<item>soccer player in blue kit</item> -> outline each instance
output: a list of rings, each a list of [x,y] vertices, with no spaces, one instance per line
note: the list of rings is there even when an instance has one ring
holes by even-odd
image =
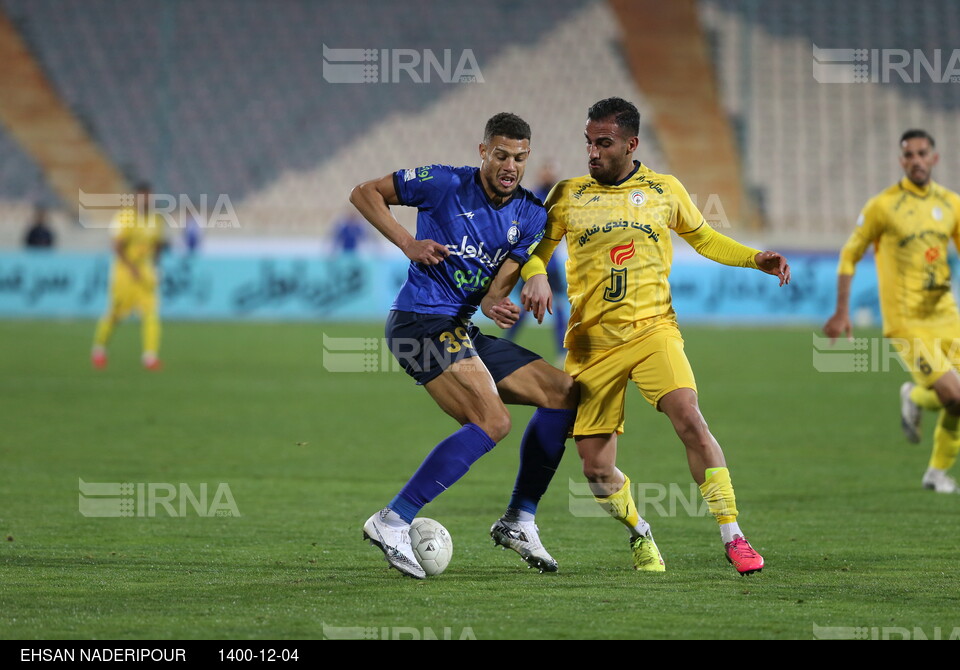
[[[508,297],[523,265],[542,236],[547,216],[540,201],[520,185],[530,148],[530,126],[515,114],[499,113],[488,120],[480,147],[480,168],[437,165],[401,170],[356,186],[349,197],[360,213],[411,260],[407,277],[393,305],[385,327],[387,343],[404,368],[461,427],[438,444],[391,502],[365,522],[363,537],[382,550],[388,563],[407,576],[423,579],[426,575],[413,554],[409,536],[410,524],[421,508],[467,473],[469,467],[509,433],[512,421],[504,403],[537,406],[521,440],[519,473],[506,513],[490,529],[495,543],[518,552],[529,565],[551,573],[559,567],[541,543],[535,521],[536,507],[561,459],[565,441],[576,412],[578,398],[572,378],[533,353],[504,339],[484,335],[469,321],[478,307],[501,328],[508,328],[519,317],[519,309]],[[392,204],[418,207],[416,238],[403,228],[389,210]]]

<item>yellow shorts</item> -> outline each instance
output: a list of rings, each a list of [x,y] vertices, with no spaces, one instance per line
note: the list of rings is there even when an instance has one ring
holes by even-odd
[[[647,402],[656,407],[663,395],[680,388],[696,389],[693,372],[684,352],[683,340],[675,321],[671,319],[661,319],[641,335],[607,351],[585,352],[569,351],[564,368],[579,384],[580,400],[573,435],[592,435],[623,432],[625,394],[628,379],[634,382]]]
[[[940,377],[951,369],[960,369],[960,323],[940,327],[915,329],[891,334],[888,339],[894,349],[900,356],[916,383],[926,388],[931,388]]]
[[[109,297],[109,309],[115,318],[122,319],[135,311],[143,316],[157,313],[158,307],[156,275],[152,269],[143,270],[139,281],[135,281],[126,269],[114,268]]]

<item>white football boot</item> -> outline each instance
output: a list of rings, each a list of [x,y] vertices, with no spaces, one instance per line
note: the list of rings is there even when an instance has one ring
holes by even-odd
[[[913,382],[904,382],[900,388],[900,399],[901,423],[903,431],[908,441],[912,443],[919,443],[922,437],[921,428],[922,409],[910,399],[910,394],[915,385]]]
[[[926,472],[922,480],[922,484],[925,489],[931,489],[938,493],[955,494],[960,493],[960,488],[954,478],[946,474],[945,471],[930,467]]]
[[[410,524],[400,527],[388,525],[383,518],[392,511],[388,508],[384,508],[370,517],[363,526],[363,539],[369,540],[372,545],[377,547],[384,553],[386,561],[393,567],[405,575],[419,579],[426,579],[426,574],[415,558],[409,534]]]
[[[507,521],[501,518],[491,527],[490,535],[496,545],[516,551],[530,567],[536,568],[541,572],[556,572],[558,568],[558,563],[545,549],[540,541],[538,528],[534,522]]]

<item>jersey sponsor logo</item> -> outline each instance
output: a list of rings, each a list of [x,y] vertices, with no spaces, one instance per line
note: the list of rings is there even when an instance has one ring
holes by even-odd
[[[507,233],[507,241],[511,244],[515,244],[518,242],[520,235],[520,230],[516,225],[512,225]]]
[[[913,233],[901,239],[898,243],[899,248],[903,248],[915,241],[918,240],[932,246],[940,243],[947,244],[949,240],[949,236],[945,233],[937,230],[927,229],[917,233]]]
[[[404,182],[408,182],[416,178],[416,173],[417,175],[416,169],[409,168],[404,170]]]
[[[642,191],[638,190],[635,190],[630,193],[630,199],[632,203],[636,206],[640,206],[644,204],[646,197]]]
[[[659,194],[663,195],[663,188],[661,184],[657,182],[653,182],[649,177],[643,176],[638,176],[638,180],[639,182],[648,184],[650,188],[654,190]]]
[[[583,194],[585,190],[589,187],[589,183],[584,183],[574,192],[572,193],[572,197],[577,200],[579,200]]]
[[[629,244],[613,247],[610,252],[611,261],[616,265],[622,265],[627,260],[635,256],[635,246],[632,240]]]
[[[949,268],[946,262],[945,246],[928,246],[924,253],[925,264],[923,269],[924,277],[922,289],[940,294],[951,291],[951,281]]]
[[[468,211],[470,212],[466,212],[456,215],[456,217],[464,216],[471,220],[472,220],[474,216],[474,212],[472,211]]]
[[[660,234],[654,230],[650,224],[642,224],[636,221],[629,221],[622,219],[605,223],[602,227],[598,224],[595,224],[591,227],[585,230],[583,234],[578,238],[578,243],[581,248],[595,235],[601,233],[608,233],[615,230],[631,228],[646,234],[647,238],[659,243],[659,238]]]
[[[508,254],[509,251],[502,248],[497,248],[492,254],[484,251],[484,245],[482,242],[476,246],[468,242],[468,236],[464,235],[459,244],[449,244],[445,245],[452,255],[468,259],[476,258],[489,268],[496,268]]]
[[[618,269],[612,267],[611,272],[610,284],[604,288],[603,300],[610,302],[620,302],[626,297],[627,291],[627,282],[628,268]]]
[[[476,272],[457,270],[454,274],[454,280],[458,289],[474,292],[486,289],[491,281],[491,277],[478,270]]]
[[[941,209],[937,206],[932,209],[931,214],[934,220],[939,221],[943,218],[943,213]]]

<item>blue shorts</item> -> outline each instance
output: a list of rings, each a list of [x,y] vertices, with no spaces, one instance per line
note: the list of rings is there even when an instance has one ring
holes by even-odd
[[[385,335],[389,348],[408,374],[420,385],[427,383],[438,376],[454,362],[473,356],[479,356],[497,384],[510,374],[529,363],[542,357],[505,339],[485,335],[471,322],[451,316],[392,310],[389,315],[385,327]]]

